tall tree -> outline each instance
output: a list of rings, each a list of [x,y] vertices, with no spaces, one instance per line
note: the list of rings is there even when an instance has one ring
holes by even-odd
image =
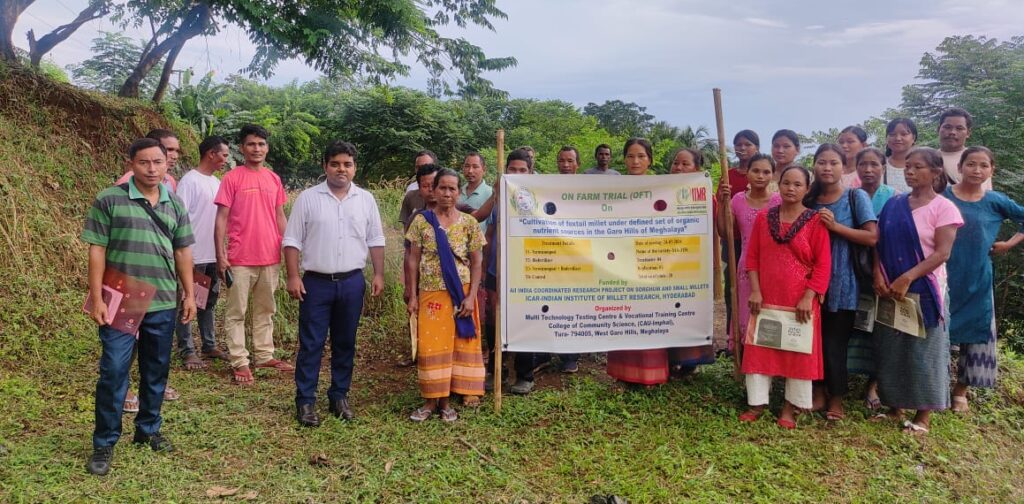
[[[476,46],[463,39],[442,36],[436,28],[453,23],[462,29],[472,24],[493,30],[491,19],[505,17],[492,0],[393,0],[385,2],[354,2],[350,0],[298,0],[283,2],[268,2],[260,0],[128,0],[122,17],[138,23],[147,17],[160,26],[155,32],[160,40],[147,48],[130,76],[125,81],[118,94],[128,97],[139,97],[139,84],[156,66],[160,60],[178,50],[190,39],[202,34],[215,34],[225,22],[241,26],[258,49],[245,70],[251,76],[269,76],[281,59],[298,58],[331,77],[365,75],[376,80],[407,74],[410,67],[404,62],[411,59],[429,70],[431,91],[446,95],[487,96],[495,93],[491,82],[483,77],[483,72],[506,69],[517,64],[514,58],[489,58]],[[162,80],[169,76],[173,61],[168,57]],[[454,83],[448,81],[452,69],[456,75]]]
[[[2,0],[0,3],[0,59],[10,63],[18,64],[18,57],[13,40],[13,31],[19,17],[35,0]]]
[[[32,66],[38,69],[43,56],[50,52],[54,47],[68,38],[85,23],[102,17],[110,13],[110,0],[90,0],[89,4],[82,10],[74,20],[67,24],[61,25],[37,40],[33,30],[30,29],[27,33],[29,44],[29,57]]]
[[[69,65],[67,68],[76,84],[86,88],[109,93],[116,93],[137,63],[143,51],[143,47],[140,42],[120,33],[100,32],[101,36],[92,40],[91,46],[92,56],[78,64]],[[148,92],[154,89],[156,85],[155,78],[151,77],[143,81],[142,88]]]
[[[584,115],[592,116],[596,118],[600,126],[612,134],[628,136],[644,136],[649,132],[653,124],[654,116],[645,112],[647,108],[632,102],[627,103],[620,100],[612,100],[600,105],[593,103],[588,103],[583,110]]]

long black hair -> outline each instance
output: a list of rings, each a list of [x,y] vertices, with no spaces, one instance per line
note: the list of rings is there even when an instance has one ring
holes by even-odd
[[[907,127],[914,139],[915,145],[918,138],[918,130],[913,120],[908,118],[897,118],[888,122],[886,126],[886,136],[893,134],[897,126],[901,124]],[[891,156],[892,152],[886,141],[885,155],[887,158]]]
[[[815,165],[820,156],[824,153],[830,151],[834,152],[839,156],[844,167],[847,165],[848,161],[846,155],[838,145],[831,143],[826,143],[819,146],[814,155],[814,161]],[[816,178],[810,185],[808,193],[805,196],[803,202],[805,206],[812,207],[816,202],[822,191],[821,182]]]

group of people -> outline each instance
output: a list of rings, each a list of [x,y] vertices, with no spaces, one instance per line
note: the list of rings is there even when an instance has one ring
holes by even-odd
[[[867,134],[858,126],[844,129],[837,143],[819,146],[812,172],[794,162],[801,148],[796,133],[784,129],[773,135],[771,155],[761,154],[758,134],[745,129],[736,135],[733,146],[739,161],[719,188],[715,222],[721,231],[729,224],[717,212],[728,204],[734,218],[739,259],[737,325],[741,342],[751,318],[768,305],[792,308],[801,322],[814,324],[813,352],[805,354],[748,345],[741,349],[749,407],[739,418],[755,422],[767,405],[773,377],[785,378],[785,400],[777,423],[792,429],[799,411],[825,409],[828,420],[842,420],[850,372],[869,375],[867,402],[870,408],[890,407],[884,418],[899,418],[903,409],[918,410],[906,431],[927,432],[931,410],[968,410],[967,387],[992,387],[995,380],[995,328],[990,254],[1004,253],[1024,239],[1024,233],[996,243],[1000,224],[1007,219],[1024,224],[1024,208],[990,188],[996,161],[988,148],[964,146],[972,123],[968,112],[955,108],[942,115],[939,127],[942,151],[916,146],[916,126],[907,118],[888,123],[885,153],[867,145]],[[269,134],[261,126],[242,127],[237,142],[244,163],[216,177],[230,159],[227,139],[209,136],[199,146],[199,164],[176,183],[168,172],[181,152],[174,134],[161,129],[131,144],[124,179],[99,194],[88,213],[82,239],[89,244],[89,295],[103,350],[96,390],[94,450],[86,469],[95,475],[108,473],[125,411],[137,406],[134,442],[162,451],[174,449],[161,430],[161,404],[168,396],[167,378],[175,331],[183,366],[201,370],[214,358],[230,363],[232,382],[244,387],[254,383],[253,367],[294,374],[296,419],[303,427],[320,425],[316,404],[321,359],[329,338],[331,381],[327,394],[330,414],[347,421],[355,416],[346,396],[351,385],[356,335],[367,283],[362,270],[372,262],[371,296],[384,290],[384,231],[375,197],[355,184],[357,147],[341,140],[328,145],[323,156],[324,182],[303,190],[285,216],[286,195],[279,177],[265,164]],[[405,241],[401,283],[417,342],[413,358],[423,403],[410,414],[411,421],[458,420],[450,397],[461,396],[464,406],[476,406],[493,381],[493,361],[499,248],[497,186],[485,182],[485,158],[475,151],[465,155],[461,172],[440,166],[432,151],[414,155],[415,180],[408,186],[399,217]],[[625,383],[655,386],[715,361],[715,349],[711,346],[610,352],[607,373]],[[867,293],[900,299],[912,294],[919,300],[927,332],[923,339],[876,325],[873,335],[853,330],[859,297]],[[149,283],[158,288],[136,335],[115,330],[103,296],[104,273],[108,268]],[[300,302],[298,345],[294,365],[275,358],[273,314],[283,251],[287,294]],[[528,394],[534,387],[534,372],[552,359],[549,354],[517,353],[511,393]],[[650,141],[633,137],[622,147],[626,175],[649,175],[654,153]],[[217,348],[212,321],[218,293],[226,288],[226,353]],[[702,171],[704,160],[699,150],[683,149],[674,155],[670,173]],[[526,146],[508,154],[505,173],[534,173],[534,151]],[[594,151],[596,165],[581,174],[621,175],[611,167],[612,147],[600,144]],[[557,154],[558,173],[579,174],[580,152],[568,145]],[[950,344],[959,345],[958,381],[950,396],[948,374]],[[139,362],[139,392],[133,406],[127,378],[135,353]],[[195,276],[211,279],[205,306],[195,305]],[[250,362],[244,326],[251,296],[253,357]],[[561,354],[560,371],[576,373],[579,355]],[[202,347],[196,352],[190,322],[198,318]]]

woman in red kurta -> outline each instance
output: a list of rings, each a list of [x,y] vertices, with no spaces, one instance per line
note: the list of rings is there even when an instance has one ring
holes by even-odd
[[[669,370],[668,349],[662,348],[645,350],[625,350],[608,352],[607,373],[614,378],[623,382],[651,386],[667,382],[669,377]],[[640,138],[631,138],[626,143],[624,149],[624,157],[628,175],[647,175],[653,158],[652,147],[648,140]]]
[[[828,288],[831,269],[830,242],[828,233],[814,210],[807,209],[802,203],[810,184],[810,175],[804,167],[797,165],[783,169],[779,183],[782,205],[761,211],[756,218],[745,262],[751,285],[750,306],[752,316],[760,311],[762,305],[772,305],[796,309],[797,321],[812,324],[814,329],[812,353],[808,354],[750,345],[744,347],[741,370],[745,375],[749,410],[740,415],[740,421],[755,421],[767,405],[773,376],[786,378],[785,402],[778,420],[780,426],[790,429],[795,428],[795,409],[812,407],[812,381],[823,378],[823,364],[820,327],[820,300]]]

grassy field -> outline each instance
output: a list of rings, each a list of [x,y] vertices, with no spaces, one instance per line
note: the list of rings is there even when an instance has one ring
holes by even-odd
[[[704,368],[698,375],[651,390],[624,389],[608,380],[599,357],[586,357],[579,375],[541,374],[539,389],[528,397],[505,397],[502,415],[495,415],[489,396],[477,410],[460,409],[461,420],[452,426],[435,420],[417,426],[405,418],[419,403],[413,369],[394,367],[408,349],[396,276],[399,255],[397,234],[391,230],[385,296],[368,301],[360,333],[352,402],[359,418],[346,424],[329,417],[319,429],[300,429],[293,418],[293,384],[288,377],[259,371],[255,388],[233,387],[226,366],[190,372],[174,366],[170,381],[184,397],[164,407],[164,432],[177,446],[176,453],[160,454],[130,446],[131,414],[125,417],[125,441],[117,445],[112,473],[103,479],[85,474],[84,464],[91,450],[94,387],[99,350],[94,327],[79,310],[84,288],[85,248],[76,238],[89,197],[119,173],[117,144],[165,121],[152,111],[39,83],[0,69],[0,241],[9,250],[0,256],[0,489],[1,502],[586,502],[596,495],[618,495],[632,502],[1016,502],[1024,500],[1024,358],[1003,352],[1000,388],[979,394],[970,415],[937,414],[929,438],[904,436],[893,423],[870,423],[858,401],[849,401],[847,420],[829,426],[818,416],[802,415],[797,431],[781,431],[768,416],[754,424],[741,424],[734,419],[745,402],[728,361]],[[276,328],[283,359],[293,357],[297,306],[280,291]],[[394,223],[401,189],[382,187],[375,190],[387,220]]]

